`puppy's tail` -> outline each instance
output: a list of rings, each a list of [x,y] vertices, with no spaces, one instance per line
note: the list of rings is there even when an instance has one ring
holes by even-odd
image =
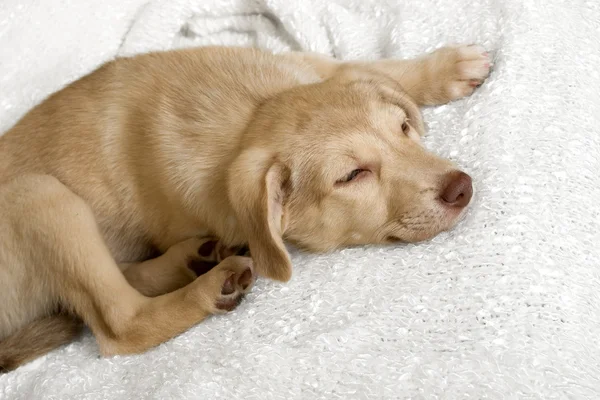
[[[69,343],[81,333],[84,325],[80,320],[72,316],[64,314],[58,314],[34,321],[28,325],[17,331],[0,342],[0,374],[15,369],[21,365],[41,356],[62,345]]]

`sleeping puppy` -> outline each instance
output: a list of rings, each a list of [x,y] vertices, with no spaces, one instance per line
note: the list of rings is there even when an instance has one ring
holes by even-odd
[[[488,76],[490,64],[484,49],[475,45],[446,47],[417,59],[367,62],[342,62],[312,53],[273,54],[255,49],[210,47],[148,54],[114,60],[49,97],[0,138],[0,367],[9,370],[72,339],[84,322],[94,333],[103,356],[142,352],[174,337],[210,315],[233,309],[258,275],[280,281],[289,281],[293,270],[283,240],[310,251],[327,251],[349,245],[423,241],[455,225],[473,195],[470,177],[448,162],[424,150],[419,141],[425,130],[418,106],[442,104],[468,95]],[[236,255],[241,246],[248,246],[253,258]]]

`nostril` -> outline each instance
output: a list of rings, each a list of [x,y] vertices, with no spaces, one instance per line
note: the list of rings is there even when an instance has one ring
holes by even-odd
[[[444,180],[444,188],[439,196],[441,200],[448,205],[459,207],[464,207],[468,205],[471,199],[473,191],[472,188],[472,181],[469,175],[460,171],[454,171],[448,174],[447,174]]]

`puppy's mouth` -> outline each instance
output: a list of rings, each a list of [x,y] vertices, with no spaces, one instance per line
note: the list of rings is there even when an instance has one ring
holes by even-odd
[[[445,226],[440,232],[450,231],[457,227],[460,224],[464,222],[467,218],[468,212],[471,207],[471,202],[464,207],[457,209],[448,209],[444,210],[444,218],[443,216]]]
[[[392,229],[388,227],[382,241],[386,243],[416,243],[426,241],[432,239],[443,232],[452,230],[466,218],[470,204],[463,207],[448,207],[437,203],[435,208],[426,214],[395,223]]]

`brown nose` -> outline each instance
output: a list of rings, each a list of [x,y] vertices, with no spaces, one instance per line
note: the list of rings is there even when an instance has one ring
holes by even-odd
[[[460,171],[454,171],[447,174],[444,180],[444,188],[440,194],[440,198],[443,203],[449,206],[458,207],[462,208],[468,205],[472,197],[473,191],[471,177],[465,173]]]

